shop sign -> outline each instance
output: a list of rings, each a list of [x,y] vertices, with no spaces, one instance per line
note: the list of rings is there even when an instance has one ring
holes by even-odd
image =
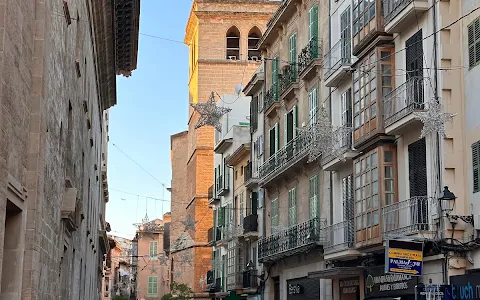
[[[295,279],[287,280],[287,300],[299,300],[316,299],[320,299],[320,281],[316,279],[304,278]]]
[[[359,287],[359,279],[357,278],[347,278],[349,279],[345,279],[339,280],[340,294],[344,295],[349,294],[356,294]]]
[[[451,288],[452,298],[454,300],[463,300],[476,299],[480,299],[480,273],[472,273],[468,274],[455,276],[450,277]]]
[[[385,273],[402,274],[406,274],[414,276],[422,276],[423,258],[423,242],[422,242],[391,240],[387,240],[387,246],[385,252],[386,256]]]
[[[418,282],[418,277],[404,274],[390,274],[384,272],[385,268],[384,266],[367,269],[365,279],[365,296],[370,298],[395,297],[409,294],[413,295],[415,292],[415,287]]]
[[[420,284],[415,287],[415,300],[451,300],[451,290],[449,285],[426,284]]]

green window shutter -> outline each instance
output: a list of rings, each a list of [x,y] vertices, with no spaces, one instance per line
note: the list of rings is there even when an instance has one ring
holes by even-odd
[[[480,191],[480,141],[476,142],[477,143],[472,144],[472,161],[473,167],[472,165],[473,175],[473,192],[476,193]]]
[[[272,232],[275,227],[278,227],[279,223],[278,208],[278,198],[271,200],[271,226]]]
[[[479,64],[480,62],[480,18],[478,18],[468,25],[468,39],[469,61],[469,67],[472,68]]]
[[[289,113],[285,113],[284,116],[284,125],[283,123],[284,131],[284,146],[286,146],[288,141],[287,136],[288,138],[287,129],[288,129],[287,122],[288,124],[288,119],[287,114]]]
[[[280,140],[280,136],[279,125],[277,122],[275,125],[276,138],[275,143],[275,151],[278,151],[280,148],[279,142]]]
[[[318,5],[315,5],[310,9],[309,14],[309,41],[313,40],[314,44],[314,53],[313,53],[315,58],[318,58]]]
[[[158,242],[154,241],[152,241],[151,243],[150,241],[150,246],[149,253],[150,259],[151,259],[157,256],[158,248]]]
[[[279,62],[279,58],[277,55],[272,61],[272,83],[274,91],[274,99],[277,100],[278,98],[278,72]]]
[[[148,297],[157,297],[158,295],[158,277],[156,276],[149,276],[148,279],[148,292],[147,290]]]
[[[291,35],[289,42],[289,56],[290,68],[292,68],[292,80],[295,81],[296,81],[297,62],[297,54],[296,47],[297,49],[296,37],[296,33],[295,33]]]
[[[298,121],[298,108],[296,104],[293,108],[293,115],[294,113],[293,122],[293,133],[294,139],[297,135]]]
[[[270,140],[269,146],[269,150],[270,156],[273,156],[275,154],[276,148],[276,138],[275,127],[273,128],[271,128],[269,132],[269,142]]]
[[[224,225],[224,221],[225,207],[220,207],[218,214],[218,226],[222,226]]]

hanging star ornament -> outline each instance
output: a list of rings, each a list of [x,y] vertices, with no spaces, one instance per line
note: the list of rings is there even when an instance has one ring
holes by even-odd
[[[183,273],[181,270],[177,270],[173,272],[175,273],[173,274],[175,279],[177,279],[181,277]]]
[[[457,114],[446,113],[442,112],[441,104],[436,101],[431,101],[426,103],[425,104],[425,110],[420,112],[414,112],[414,116],[418,117],[423,124],[423,126],[420,137],[421,138],[425,137],[430,134],[434,133],[438,133],[444,138],[446,138],[445,123],[452,120]]]
[[[331,137],[333,130],[326,109],[322,107],[319,109],[317,117],[315,122],[309,126],[304,128],[297,128],[300,134],[302,134],[306,140],[307,149],[308,153],[308,159],[307,163],[310,163],[314,161],[324,153],[326,153],[331,147]]]
[[[181,222],[185,227],[185,231],[189,230],[190,228],[193,231],[195,231],[195,226],[199,221],[194,220],[189,214],[187,218],[185,221],[181,221]]]
[[[158,254],[158,259],[160,263],[160,265],[165,265],[166,267],[169,260],[168,257],[165,253],[165,252],[163,253],[159,255]]]
[[[203,103],[191,104],[192,108],[200,114],[200,117],[195,127],[195,129],[208,125],[215,127],[220,133],[222,130],[220,120],[223,115],[231,111],[231,108],[221,107],[217,107],[215,99],[214,92],[212,92],[208,101]]]
[[[193,258],[190,252],[186,251],[182,251],[180,255],[180,263],[183,265],[188,265],[192,266],[192,262]]]

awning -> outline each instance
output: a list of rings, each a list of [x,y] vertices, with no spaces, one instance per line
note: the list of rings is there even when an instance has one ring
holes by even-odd
[[[334,279],[352,277],[359,276],[363,275],[363,269],[358,267],[337,267],[335,268],[327,269],[308,273],[308,278],[317,279]]]

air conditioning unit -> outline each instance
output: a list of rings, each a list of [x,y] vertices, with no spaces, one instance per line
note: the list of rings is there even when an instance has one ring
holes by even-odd
[[[237,57],[235,56],[229,56],[228,59],[232,61],[237,61]]]

